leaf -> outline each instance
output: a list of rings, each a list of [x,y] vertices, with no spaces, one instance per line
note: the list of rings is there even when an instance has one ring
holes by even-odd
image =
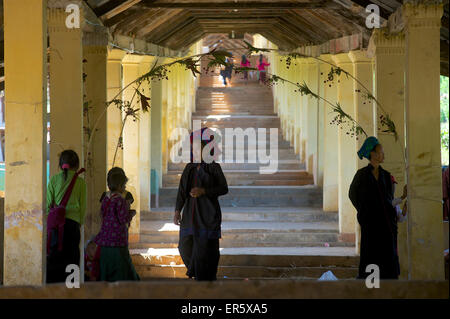
[[[142,111],[144,112],[148,112],[151,107],[149,103],[150,100],[151,99],[140,92],[138,91],[140,90],[135,89],[139,96],[141,104]]]

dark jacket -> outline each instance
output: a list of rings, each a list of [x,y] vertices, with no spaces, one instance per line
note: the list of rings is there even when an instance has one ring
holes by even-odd
[[[195,163],[191,163],[187,164],[181,176],[176,203],[176,210],[180,211],[183,209],[180,227],[180,236],[191,235],[203,237],[210,239],[216,239],[221,237],[221,225],[222,217],[218,197],[228,193],[228,188],[226,179],[219,164],[213,162],[209,164],[203,163],[199,164]],[[205,195],[197,198],[190,197],[190,191],[194,186],[200,187],[205,189]],[[196,170],[198,165],[200,165],[200,169]]]

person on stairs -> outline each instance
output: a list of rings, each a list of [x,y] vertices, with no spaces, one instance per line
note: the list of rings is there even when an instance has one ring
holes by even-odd
[[[372,136],[366,139],[358,153],[360,159],[366,158],[370,161],[367,166],[358,170],[355,175],[349,189],[349,197],[357,212],[357,220],[361,227],[361,238],[360,259],[358,279],[364,279],[372,272],[366,272],[366,267],[371,264],[378,265],[380,272],[380,279],[398,279],[400,268],[396,249],[397,227],[397,214],[393,204],[393,185],[391,175],[389,172],[382,168],[380,164],[384,162],[384,156],[383,147],[376,138]]]
[[[182,174],[179,185],[174,217],[174,224],[180,225],[178,250],[187,269],[187,277],[200,281],[212,281],[217,279],[217,273],[220,256],[219,249],[219,240],[221,236],[221,225],[222,217],[218,197],[228,193],[228,185],[220,165],[213,160],[206,159],[203,151],[206,145],[214,140],[214,137],[201,140],[201,150],[194,155],[193,146],[197,138],[205,137],[204,131],[208,128],[204,128],[191,134],[191,162],[187,164]],[[208,155],[214,156],[214,147]]]
[[[59,167],[62,171],[51,177],[47,187],[47,214],[48,218],[47,225],[48,231],[46,281],[48,283],[65,282],[68,275],[66,272],[66,266],[72,264],[80,266],[80,227],[84,224],[86,208],[86,184],[83,178],[78,176],[79,158],[76,152],[72,150],[65,150],[60,154],[59,161]],[[58,206],[65,206],[65,215],[61,216],[63,220],[60,227],[52,227],[52,210]]]
[[[250,61],[247,59],[246,55],[242,55],[240,66],[243,68],[249,68],[251,65]],[[243,71],[244,79],[245,80],[248,82],[248,71],[246,70],[247,71]]]
[[[107,182],[110,192],[106,193],[103,197],[101,209],[102,219],[102,223],[100,231],[93,241],[100,247],[100,272],[99,277],[101,281],[135,281],[140,280],[139,275],[137,274],[131,259],[128,248],[128,229],[133,218],[136,213],[134,210],[130,210],[131,200],[127,198],[126,184],[128,180],[124,172],[116,169],[116,171],[109,172],[107,178]]]
[[[259,71],[259,82],[262,84],[264,84],[266,80],[266,72],[265,68],[266,66],[270,66],[270,63],[267,63],[263,55],[264,54],[260,54],[259,61],[259,65],[258,63],[257,67]]]

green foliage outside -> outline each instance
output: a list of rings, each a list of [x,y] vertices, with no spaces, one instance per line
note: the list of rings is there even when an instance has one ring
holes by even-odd
[[[441,151],[442,165],[449,165],[449,77],[441,76],[440,79],[440,112],[441,134]]]

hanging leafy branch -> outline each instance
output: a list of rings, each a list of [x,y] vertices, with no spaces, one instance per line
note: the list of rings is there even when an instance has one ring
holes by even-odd
[[[370,101],[374,101],[381,112],[380,119],[380,123],[384,128],[382,132],[393,134],[396,142],[398,139],[398,135],[395,124],[388,113],[384,109],[380,103],[373,95],[369,89],[359,80],[351,74],[343,69],[328,61],[322,59],[318,57],[311,56],[304,54],[296,52],[291,52],[286,55],[285,59],[286,67],[289,69],[293,59],[304,58],[312,58],[323,63],[327,64],[331,66],[330,72],[328,74],[328,81],[331,82],[333,81],[335,76],[339,77],[341,74],[345,74],[347,78],[351,78],[354,80],[363,88],[364,92],[363,93],[365,98]],[[244,41],[247,46],[248,54],[256,54],[262,52],[282,51],[278,49],[269,49],[257,48],[253,46],[248,42]],[[333,111],[337,112],[339,118],[347,116],[338,111],[343,108],[334,106]],[[355,127],[355,132],[360,131],[359,127]],[[347,117],[349,121],[355,122],[354,120],[348,117]],[[358,93],[361,93],[361,90],[357,90]],[[334,122],[339,124],[339,121]]]
[[[158,59],[153,65],[149,71],[131,82],[124,87],[117,93],[115,97],[106,103],[105,108],[88,134],[89,139],[87,149],[88,155],[90,149],[93,136],[96,131],[102,117],[105,116],[107,109],[112,105],[116,107],[125,115],[123,119],[120,136],[117,144],[113,162],[114,165],[118,149],[123,147],[123,131],[129,117],[134,121],[139,120],[139,111],[148,112],[150,108],[150,97],[147,97],[140,89],[143,82],[147,82],[150,88],[151,82],[156,80],[160,81],[169,79],[170,68],[176,65],[181,66],[192,73],[194,77],[203,72],[199,71],[202,58],[208,58],[206,73],[212,68],[221,67],[232,67],[235,72],[238,73],[257,70],[256,68],[248,67],[235,67],[228,58],[232,57],[232,53],[225,50],[217,50],[215,49],[209,52],[195,55],[175,60],[169,63],[158,65]],[[359,123],[348,114],[343,109],[339,103],[333,103],[322,97],[317,93],[310,90],[306,83],[295,83],[274,74],[270,74],[266,81],[270,85],[281,83],[290,83],[296,87],[295,91],[301,94],[322,100],[328,104],[336,115],[330,124],[336,124],[343,128],[342,124],[347,124],[350,128],[346,134],[357,137],[363,133],[367,138],[367,134]],[[286,55],[286,65],[289,69],[293,59],[302,58],[312,58],[332,66],[331,70],[328,74],[328,81],[332,82],[336,75],[338,78],[342,73],[355,80],[364,90],[365,98],[374,101],[383,113],[380,117],[380,124],[386,128],[382,131],[394,134],[396,141],[398,137],[394,123],[383,109],[380,104],[368,89],[356,78],[349,73],[335,65],[327,61],[300,53],[293,52]],[[264,52],[278,51],[275,49],[256,48],[246,41],[244,41],[248,55]],[[134,93],[130,101],[124,101],[119,98],[126,89],[135,84]],[[134,100],[136,96],[140,103],[140,107],[135,105]]]
[[[158,65],[158,59],[153,65],[150,70],[128,84],[119,91],[114,98],[107,102],[102,113],[97,119],[92,129],[87,134],[88,139],[87,152],[89,154],[93,136],[92,132],[96,131],[101,119],[105,116],[108,108],[112,105],[120,110],[124,116],[121,127],[121,131],[114,155],[113,164],[114,165],[119,147],[123,149],[123,131],[129,117],[134,121],[139,120],[139,111],[148,112],[150,109],[150,102],[151,98],[144,95],[144,93],[139,91],[142,84],[147,81],[150,89],[151,82],[157,80],[168,80],[171,66],[179,65],[192,72],[194,77],[202,73],[199,71],[201,59],[209,56],[208,68],[220,66],[230,66],[231,62],[227,62],[227,57],[233,56],[230,52],[218,50],[214,50],[207,53],[192,56],[176,60],[169,63]],[[134,93],[130,101],[125,101],[119,98],[125,90],[132,86],[135,84]],[[134,101],[136,96],[140,103],[140,107],[136,107]]]

